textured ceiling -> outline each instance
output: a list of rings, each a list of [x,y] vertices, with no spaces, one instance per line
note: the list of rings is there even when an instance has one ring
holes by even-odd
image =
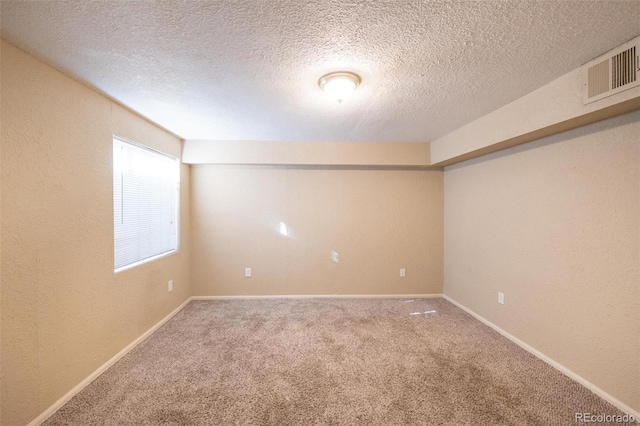
[[[177,1],[1,1],[2,38],[90,85],[186,139],[356,141],[430,141],[516,99],[605,52],[640,34],[640,1],[497,1],[475,2],[469,1],[257,0],[181,2]],[[363,82],[353,97],[340,104],[327,98],[316,85],[324,73],[346,69],[360,74]]]

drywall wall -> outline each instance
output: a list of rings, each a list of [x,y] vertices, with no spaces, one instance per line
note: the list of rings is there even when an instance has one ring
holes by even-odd
[[[583,103],[584,70],[576,69],[516,100],[436,140],[431,143],[431,159],[433,165],[447,165],[517,145],[632,111],[640,109],[640,87],[633,88],[585,105]]]
[[[445,294],[571,370],[635,410],[640,409],[640,111],[629,114],[445,168]],[[505,305],[497,304],[498,291],[505,293]]]
[[[112,136],[117,134],[176,156],[181,154],[180,141],[129,111],[3,41],[1,47],[1,184],[2,200],[1,213],[2,235],[1,271],[2,285],[2,414],[1,425],[19,425],[28,423],[114,355],[191,296],[189,256],[189,166],[181,168],[181,240],[179,253],[115,274],[113,259]],[[168,294],[166,282],[174,280],[174,291]]]
[[[442,294],[443,257],[443,172],[432,170],[380,170],[285,167],[192,165],[192,276],[195,296],[228,295],[257,295]],[[280,234],[280,221],[287,226],[287,236]],[[252,267],[252,278],[245,278],[245,267]],[[406,268],[406,278],[399,277],[400,268]],[[338,262],[332,261],[332,251],[338,254]]]
[[[330,142],[288,142],[266,141],[228,141],[186,140],[184,144],[183,161],[189,164],[233,164],[294,165],[331,165],[340,166],[347,165],[370,166],[430,166],[430,143],[372,142],[352,142],[348,143]]]

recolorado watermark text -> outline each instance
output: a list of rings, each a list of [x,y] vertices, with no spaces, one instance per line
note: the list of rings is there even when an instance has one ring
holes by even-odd
[[[628,423],[635,423],[636,419],[635,416],[628,414],[605,414],[583,413],[575,413],[575,423],[622,423],[620,424]]]

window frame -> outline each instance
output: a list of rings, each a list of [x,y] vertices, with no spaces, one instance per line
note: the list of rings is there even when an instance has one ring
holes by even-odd
[[[113,243],[113,260],[112,265],[116,274],[136,267],[174,254],[179,251],[181,240],[180,236],[181,222],[180,218],[181,204],[181,162],[179,158],[119,135],[114,133],[112,136],[112,152],[111,150],[112,159],[111,163],[112,187],[111,195],[112,199],[112,203]],[[117,268],[115,266],[115,208],[114,185],[113,178],[115,166],[115,154],[114,150],[116,142],[122,144],[129,145],[136,149],[149,152],[175,161],[177,170],[175,196],[175,212],[174,212],[176,232],[176,239],[175,248],[122,266]]]

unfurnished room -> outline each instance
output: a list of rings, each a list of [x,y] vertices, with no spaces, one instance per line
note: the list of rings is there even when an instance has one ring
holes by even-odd
[[[0,422],[1,426],[118,425],[522,425],[638,424],[640,413],[640,1],[430,0],[187,0],[0,0]]]

